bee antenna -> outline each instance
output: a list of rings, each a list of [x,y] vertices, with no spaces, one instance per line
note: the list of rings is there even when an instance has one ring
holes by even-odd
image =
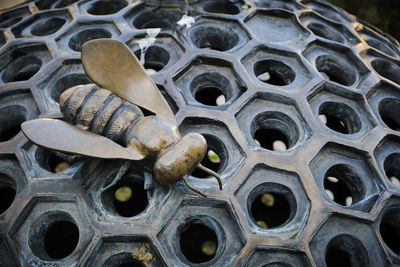
[[[206,195],[193,187],[189,184],[188,180],[188,176],[186,174],[184,177],[183,175],[183,180],[187,187],[194,192],[198,193],[199,194],[204,197],[208,197]]]
[[[210,175],[215,177],[218,182],[220,190],[222,190],[222,182],[221,178],[217,173],[210,169],[204,166],[199,163],[196,167]]]

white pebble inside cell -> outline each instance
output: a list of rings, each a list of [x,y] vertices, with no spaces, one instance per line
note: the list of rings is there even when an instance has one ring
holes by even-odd
[[[157,73],[157,71],[153,69],[149,68],[146,69],[147,74],[152,75],[156,73]]]
[[[287,147],[285,143],[279,140],[275,140],[277,141],[274,141],[272,147],[273,145],[273,150],[276,151],[286,151],[287,149]]]
[[[338,179],[336,177],[328,176],[327,179],[328,180],[333,183],[337,183],[338,181]]]
[[[400,181],[397,177],[393,176],[390,178],[391,183],[396,186],[400,187]]]
[[[319,115],[320,120],[325,124],[327,124],[327,117],[324,115]]]
[[[225,104],[226,100],[224,95],[221,95],[217,97],[216,100],[216,104],[219,106]]]
[[[333,195],[332,191],[328,190],[326,190],[326,192],[330,199],[334,200],[334,193]]]
[[[347,198],[346,196],[345,203],[346,201],[346,206],[351,206],[353,203],[353,198],[349,196]]]

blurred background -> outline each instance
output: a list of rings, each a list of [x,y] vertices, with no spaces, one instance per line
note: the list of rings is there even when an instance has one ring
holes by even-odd
[[[391,35],[399,41],[400,41],[400,0],[327,0],[331,3],[342,8],[348,12],[373,25],[377,27],[383,31]]]

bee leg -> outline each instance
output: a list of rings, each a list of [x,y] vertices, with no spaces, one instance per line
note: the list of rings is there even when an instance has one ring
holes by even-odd
[[[210,169],[204,166],[199,163],[196,167],[203,171],[209,174],[214,177],[215,177],[218,182],[220,190],[222,190],[222,182],[221,178],[217,173]]]
[[[151,173],[146,171],[144,171],[144,189],[147,191],[151,190],[152,188],[153,190],[154,185],[154,181]]]
[[[186,174],[182,179],[188,188],[194,192],[198,193],[199,194],[204,197],[208,197],[205,194],[194,188],[189,184],[188,180],[188,176]]]
[[[103,192],[105,191],[116,184],[122,177],[127,171],[129,167],[130,163],[130,161],[125,161],[121,166],[113,180],[113,181],[104,188],[103,188],[99,191]]]

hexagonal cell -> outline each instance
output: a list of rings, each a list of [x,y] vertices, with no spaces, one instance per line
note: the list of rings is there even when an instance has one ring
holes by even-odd
[[[19,134],[21,130],[20,126],[24,121],[32,119],[36,117],[39,113],[38,108],[29,90],[30,89],[15,89],[7,92],[0,93],[0,143],[8,141],[12,139]]]
[[[68,7],[78,1],[79,0],[36,0],[35,3],[39,10],[51,9]]]
[[[39,82],[38,87],[43,90],[43,94],[46,96],[46,100],[51,109],[59,110],[58,104],[60,96],[65,90],[71,87],[82,84],[87,84],[92,83],[85,73],[80,59],[67,59],[61,63],[54,71],[50,73],[43,79]]]
[[[266,8],[277,9],[285,9],[290,11],[294,11],[302,8],[296,1],[297,0],[258,0],[254,2],[254,3],[256,7]]]
[[[115,38],[120,35],[120,33],[113,23],[108,22],[104,21],[96,21],[96,23],[79,23],[75,24],[67,31],[63,35],[56,39],[61,49],[66,52],[70,51],[73,52],[81,52],[81,48],[84,43],[91,40],[95,39],[106,38]]]
[[[25,264],[34,265],[51,265],[55,263],[67,265],[75,265],[87,246],[93,234],[87,220],[87,214],[85,214],[74,198],[58,197],[54,195],[53,197],[44,196],[32,198],[13,226],[10,233],[18,249],[21,261]]]
[[[387,40],[387,39],[376,32],[366,27],[362,27],[362,28],[358,30],[358,32],[365,42],[370,46],[389,56],[394,57],[396,57],[396,49],[393,44],[393,43]]]
[[[180,92],[184,97],[187,103],[192,105],[199,106],[205,105],[209,108],[224,110],[242,94],[247,88],[232,65],[232,63],[224,60],[213,58],[197,57],[183,70],[173,78],[175,83],[178,87]]]
[[[299,177],[296,173],[276,169],[263,165],[256,165],[252,171],[239,188],[235,191],[235,195],[248,220],[249,226],[251,231],[259,235],[277,236],[286,239],[293,238],[299,234],[303,229],[306,223],[309,214],[310,206],[310,202],[306,194]]]
[[[313,12],[304,12],[300,17],[301,22],[315,35],[322,38],[332,41],[346,44],[347,43],[354,44],[360,42],[344,25],[331,22]]]
[[[124,16],[128,23],[130,25],[137,29],[145,29],[154,28],[169,29],[173,27],[182,17],[184,13],[178,8],[171,8],[159,7],[155,8],[150,6],[146,6],[144,2],[139,3],[135,6]]]
[[[385,249],[389,255],[393,264],[400,264],[400,203],[399,199],[392,198],[394,199],[390,199],[388,203],[379,217],[376,221],[375,226],[375,230],[378,234],[378,238],[380,238]]]
[[[55,11],[51,11],[40,13],[35,14],[28,19],[23,23],[18,25],[11,30],[17,38],[37,37],[48,36],[56,33],[64,27],[69,24],[72,19],[70,13],[66,10],[59,10]]]
[[[188,29],[186,34],[190,40],[193,46],[202,49],[209,49],[224,52],[231,52],[237,49],[245,44],[249,39],[247,34],[241,26],[237,22],[233,20],[223,19],[210,19],[202,17],[203,18],[198,19],[194,25]]]
[[[26,180],[25,179],[25,174],[20,166],[18,161],[15,156],[11,155],[2,155],[0,158],[0,220],[7,214],[7,211],[14,201],[22,191],[24,189]]]
[[[318,231],[310,243],[311,252],[316,266],[353,266],[362,267],[385,266],[385,259],[383,255],[379,244],[374,237],[374,232],[369,225],[357,220],[353,220],[345,217],[334,215],[330,217]]]
[[[310,73],[301,61],[296,53],[274,49],[263,46],[259,46],[255,48],[241,60],[248,72],[256,83],[263,86],[293,89],[303,88],[311,79],[311,75]]]
[[[21,44],[12,46],[7,49],[0,57],[0,67],[1,83],[8,83],[28,80],[40,71],[52,58],[46,45],[38,43],[29,43],[27,44]]]
[[[202,2],[198,3],[191,4],[191,8],[193,8],[200,11],[200,12],[213,13],[226,14],[230,15],[234,15],[238,14],[242,11],[244,3],[243,1],[239,1],[219,0],[208,0],[204,1],[200,1]]]
[[[109,267],[116,266],[134,266],[139,267],[152,266],[157,267],[165,265],[154,246],[151,243],[146,236],[110,236],[101,239],[99,247],[91,256],[89,260],[85,262],[85,266],[105,266]]]
[[[14,25],[25,18],[31,14],[28,6],[24,6],[24,7],[19,8],[8,11],[0,14],[0,28],[9,28],[9,27]]]
[[[239,252],[244,245],[246,241],[240,226],[236,224],[236,218],[231,208],[226,202],[208,198],[210,199],[187,199],[181,202],[177,209],[163,226],[157,236],[164,245],[170,256],[169,260],[173,266],[192,266],[198,264],[209,266],[220,266],[224,265],[229,266],[233,263]]]
[[[343,23],[347,20],[349,20],[348,16],[344,16],[343,12],[339,12],[337,8],[333,8],[333,7],[326,3],[320,2],[316,2],[312,0],[302,0],[301,3],[311,9],[318,13],[322,16],[330,20],[339,24]]]
[[[328,204],[336,207],[357,210],[367,212],[369,211],[384,189],[381,179],[374,169],[367,152],[357,150],[353,148],[328,142],[311,162],[309,166],[312,172],[319,189],[319,192]]]
[[[183,135],[189,132],[194,132],[201,133],[205,138],[207,142],[207,154],[201,162],[202,165],[220,174],[223,182],[226,182],[244,161],[245,155],[241,148],[236,142],[227,128],[223,123],[206,119],[195,117],[189,117],[182,122],[179,128],[182,135]],[[191,174],[190,179],[190,183],[194,185],[197,188],[202,188],[202,190],[212,188],[216,189],[216,181],[208,174],[196,168]]]
[[[147,71],[151,75],[161,72],[166,70],[175,64],[183,55],[184,51],[181,45],[176,41],[174,37],[164,33],[157,35],[154,40],[145,35],[140,35],[136,36],[131,40],[127,44],[131,49]]]
[[[372,49],[369,49],[361,53],[361,55],[365,60],[377,74],[387,81],[394,82],[398,87],[400,84],[400,66],[397,60],[394,60],[391,58],[382,54],[376,50]]]
[[[293,100],[273,94],[259,93],[249,100],[247,104],[236,114],[236,118],[245,137],[248,147],[253,150],[267,150],[277,152],[295,149],[301,145],[310,135],[309,128],[300,114],[296,104]]]
[[[355,86],[362,79],[365,74],[369,72],[367,68],[359,58],[357,58],[349,48],[340,45],[336,45],[328,42],[317,40],[308,45],[308,46],[304,52],[305,57],[314,65],[321,75],[324,78],[333,82],[346,86]]]
[[[142,222],[152,214],[153,209],[157,208],[163,201],[169,190],[168,186],[163,186],[153,179],[152,174],[147,170],[151,167],[134,162],[130,164],[124,173],[123,171],[124,165],[117,161],[109,161],[96,167],[90,172],[87,167],[82,167],[80,176],[85,177],[89,175],[95,177],[99,177],[88,189],[94,206],[96,210],[105,220],[115,222],[127,221],[131,222],[136,220]]]
[[[312,266],[308,259],[306,253],[295,250],[281,248],[269,247],[260,247],[255,249],[249,257],[244,266],[267,266],[276,267],[280,266],[282,267],[305,266]]]
[[[299,24],[297,18],[293,13],[283,10],[259,10],[249,15],[245,20],[246,24],[255,37],[257,39],[261,42],[266,42],[279,43],[304,39],[308,34],[306,30]]]
[[[315,118],[318,120],[320,127],[332,134],[333,132],[347,138],[358,138],[363,135],[376,126],[376,122],[373,120],[372,116],[367,110],[366,104],[363,96],[349,91],[339,85],[332,83],[325,83],[314,90],[307,98]]]
[[[86,12],[91,15],[111,15],[117,13],[129,4],[124,0],[115,0],[111,1],[107,0],[89,0],[79,4],[80,9],[85,11]]]
[[[400,190],[400,138],[393,136],[386,136],[380,143],[376,148],[374,152],[375,157],[379,167],[386,176],[386,177],[391,183],[395,189]]]
[[[385,81],[382,81],[375,86],[368,94],[367,97],[370,105],[381,125],[386,128],[395,131],[400,131],[400,119],[396,111],[397,111],[400,104],[400,94],[398,88],[389,83]]]

